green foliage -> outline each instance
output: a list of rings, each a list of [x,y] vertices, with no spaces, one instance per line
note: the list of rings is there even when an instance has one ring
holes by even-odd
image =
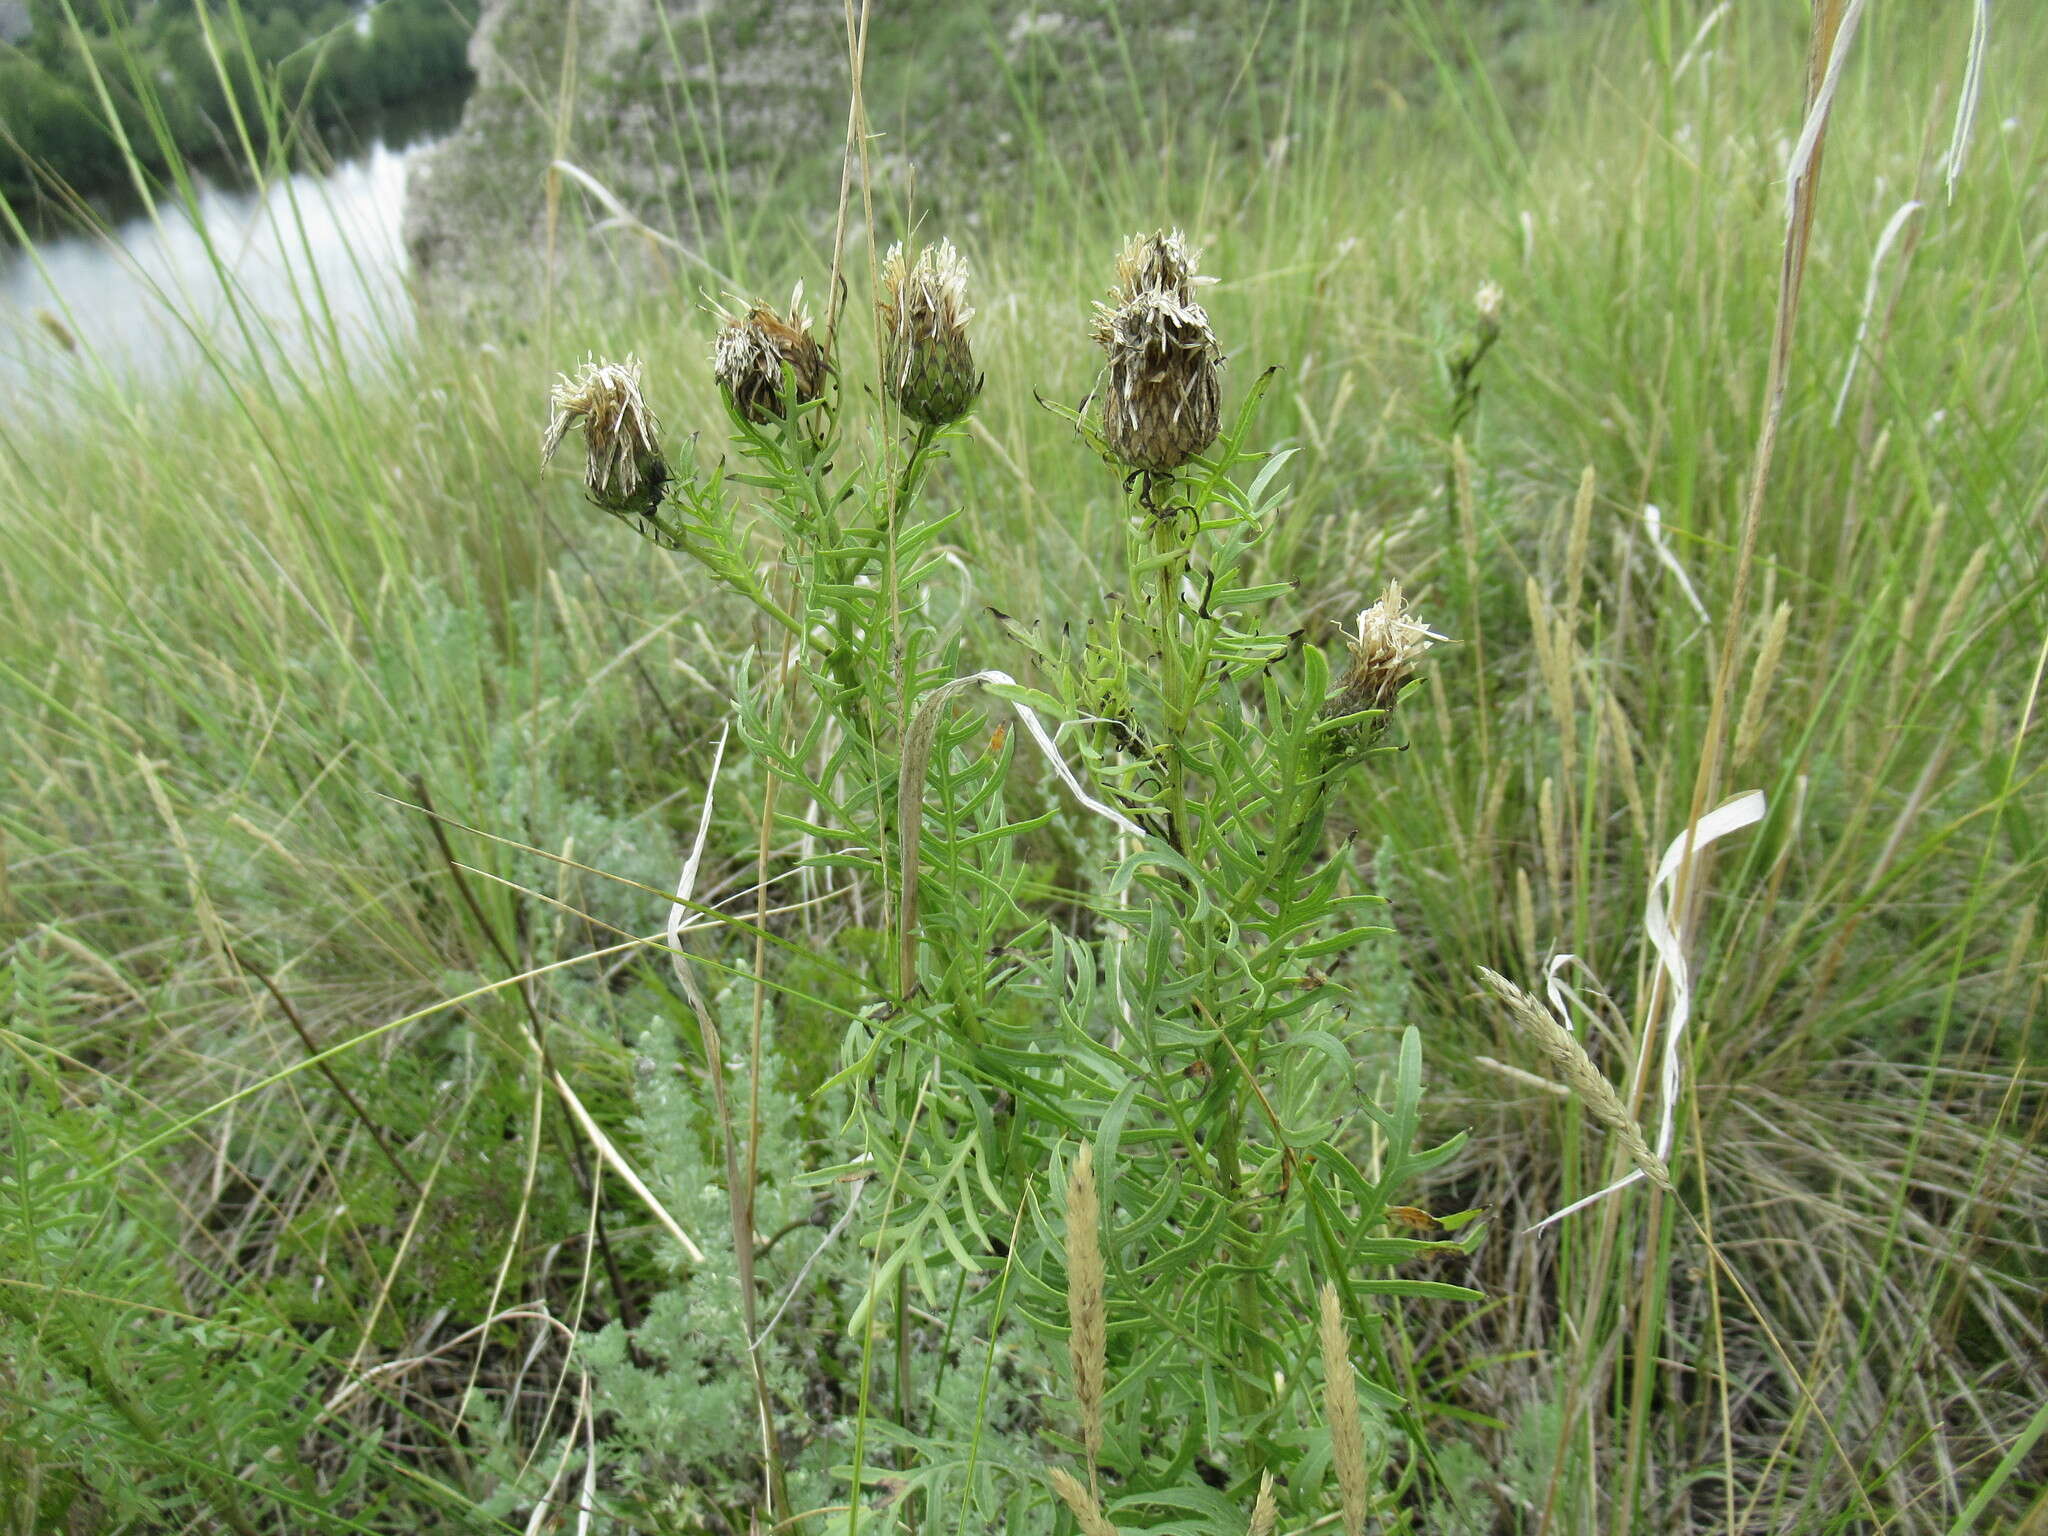
[[[1785,17],[1730,6],[1681,72],[1698,16],[1528,4],[1512,56],[1422,21],[1398,57],[1298,27],[1284,92],[1246,76],[1247,128],[1218,137],[1192,85],[1143,140],[1085,64],[1118,51],[1113,33],[1066,38],[1099,144],[1052,132],[1004,161],[1019,194],[951,227],[975,263],[982,404],[968,429],[922,446],[875,422],[860,325],[842,327],[838,416],[813,442],[739,432],[705,378],[697,267],[665,280],[624,258],[474,330],[437,318],[374,367],[316,344],[254,365],[214,345],[193,388],[137,395],[56,357],[1,423],[0,1166],[0,1524],[10,1529],[513,1530],[575,1524],[587,1476],[597,1530],[731,1530],[772,1496],[757,1426],[765,1394],[788,1506],[814,1531],[889,1527],[1069,1531],[1044,1479],[1087,1455],[1067,1357],[1068,1178],[1085,1140],[1101,1181],[1108,1387],[1098,1494],[1120,1527],[1242,1530],[1260,1470],[1280,1472],[1287,1530],[1337,1522],[1310,1297],[1337,1278],[1368,1405],[1372,1517],[1401,1531],[1815,1531],[2017,1529],[2040,1500],[2042,850],[2043,356],[2028,316],[2040,146],[2024,93],[2040,23],[2003,7],[1974,152],[1952,203],[1916,145],[1945,143],[1967,15],[1870,7],[1838,108],[1752,602],[1735,626],[1727,604],[1782,239],[1776,138],[1796,131],[1802,53]],[[1564,949],[1595,1061],[1621,1085],[1662,1043],[1640,922],[1649,869],[1685,822],[1722,640],[1738,653],[1729,782],[1769,793],[1771,817],[1702,872],[1688,943],[1697,995],[1671,1198],[1638,1191],[1531,1238],[1520,1227],[1611,1177],[1612,1146],[1471,993],[1478,963],[1532,984]],[[1145,504],[1031,397],[1087,394],[1086,304],[1117,233],[1185,216],[1226,281],[1202,295],[1229,347],[1232,424],[1263,362],[1284,364],[1238,435]],[[588,349],[639,350],[679,474],[657,559],[532,473],[537,381]],[[1320,654],[1391,573],[1449,636],[1379,742],[1323,718]],[[749,200],[717,259],[765,285],[828,270],[809,221],[782,196]],[[684,988],[658,936],[724,723],[744,707],[711,792]],[[1022,702],[1133,836],[1077,802],[1023,728]],[[617,1172],[586,1182],[599,1133],[706,1257],[694,1262]],[[1924,205],[1881,267],[1869,332],[1857,340],[1876,237],[1907,194]],[[1498,340],[1472,364],[1472,290],[1490,274],[1509,290]],[[1465,1220],[1430,1243],[1367,1217],[1393,1201]],[[904,832],[921,833],[918,940],[904,978]],[[564,216],[558,276],[607,249]],[[1751,1312],[1678,1212],[1708,1216]],[[417,773],[450,823],[444,862],[411,785]],[[273,976],[312,1045],[228,952]],[[783,1302],[754,1382],[744,1337]],[[1413,88],[1420,48],[1439,50],[1439,88]],[[992,666],[1023,681],[943,691]]]
[[[0,1356],[7,1361],[0,1391],[0,1484],[16,1520],[45,1529],[76,1519],[111,1529],[135,1529],[165,1518],[210,1518],[240,1532],[255,1529],[255,1511],[287,1511],[307,1529],[341,1529],[335,1514],[357,1493],[363,1468],[349,1450],[317,1490],[294,1475],[323,1360],[318,1343],[309,1348],[277,1319],[225,1305],[195,1317],[162,1258],[162,1237],[177,1215],[158,1192],[95,1176],[108,1148],[104,1114],[23,1111],[11,1117],[0,1182]]]
[[[680,1009],[642,1033],[636,1065],[634,1129],[668,1209],[703,1241],[707,1261],[692,1264],[677,1250],[663,1256],[674,1277],[654,1295],[638,1327],[614,1323],[585,1340],[580,1352],[611,1422],[604,1461],[624,1508],[672,1519],[709,1507],[729,1521],[760,1499],[759,1436],[746,1365],[745,1327],[715,1123],[691,1074],[693,1021]],[[801,1096],[780,1086],[787,1075],[770,1025],[763,1023],[754,1213],[767,1257],[759,1273],[777,1305],[763,1316],[768,1377],[782,1409],[776,1431],[791,1447],[790,1487],[806,1508],[831,1501],[838,1437],[831,1431],[857,1367],[857,1347],[835,1326],[862,1287],[859,1248],[834,1225],[859,1187],[814,1187],[806,1175],[817,1159],[814,1141],[803,1132],[814,1121]],[[734,985],[712,1000],[725,1038],[740,1039],[748,1028],[749,990]]]
[[[1396,1413],[1422,1455],[1418,1409],[1379,1346],[1388,1310],[1479,1299],[1468,1287],[1394,1272],[1446,1246],[1469,1252],[1481,1229],[1450,1245],[1385,1234],[1386,1209],[1459,1151],[1459,1139],[1420,1151],[1421,1043],[1413,1028],[1370,1036],[1354,1016],[1345,955],[1386,931],[1347,851],[1323,836],[1331,798],[1372,741],[1380,710],[1340,712],[1323,651],[1261,626],[1260,611],[1295,588],[1259,574],[1288,459],[1247,447],[1267,380],[1258,381],[1214,451],[1182,473],[1134,481],[1125,513],[1128,599],[1103,616],[1046,614],[1041,631],[1078,634],[1059,646],[1012,625],[1042,687],[974,668],[946,601],[926,601],[957,511],[925,511],[921,493],[965,429],[920,427],[895,442],[891,417],[857,436],[845,391],[759,425],[730,410],[737,467],[690,443],[668,461],[664,504],[618,514],[753,605],[790,662],[743,656],[733,681],[737,740],[769,774],[770,840],[815,848],[791,872],[883,901],[888,942],[863,964],[865,1003],[847,1017],[837,1083],[851,1090],[858,1157],[817,1177],[872,1176],[887,1192],[861,1224],[873,1271],[843,1328],[861,1347],[852,1479],[865,1482],[870,1445],[892,1447],[920,1517],[999,1521],[1020,1488],[986,1482],[976,1459],[988,1425],[905,1415],[928,1395],[906,1339],[915,1310],[943,1319],[949,1352],[987,1356],[1020,1327],[1054,1350],[1064,1335],[1065,1242],[1049,1201],[1077,1137],[1096,1146],[1107,1226],[1115,1432],[1103,1455],[1133,1519],[1225,1508],[1193,1468],[1249,1497],[1259,1472],[1296,1464],[1317,1416],[1298,1363],[1313,1352],[1317,1288],[1333,1283],[1365,1348],[1372,1401]],[[1077,810],[1028,728],[991,740],[996,715],[1065,722],[1099,802]],[[648,1348],[673,1364],[677,1328],[701,1343],[746,1318],[704,1319],[686,1296],[658,1308]],[[1050,841],[1063,868],[1101,871],[1054,897],[1019,854],[1031,840]],[[729,1361],[692,1411],[731,1434],[742,1379]],[[1289,1483],[1292,1513],[1311,1519],[1324,1508],[1319,1472]],[[1375,1059],[1391,1064],[1392,1090],[1377,1105],[1359,1077]],[[776,1450],[768,1454],[766,1514],[783,1518]],[[688,1465],[732,1460],[691,1438],[675,1452]],[[1058,1415],[1039,1427],[1056,1447],[1073,1444]],[[756,1419],[789,1394],[764,1380]],[[881,1320],[898,1334],[891,1381]]]
[[[288,122],[293,137],[319,130],[366,129],[380,109],[468,84],[467,41],[476,21],[475,5],[448,0],[385,0],[363,12],[338,0],[260,4],[238,0],[229,5],[153,5],[137,16],[52,4],[41,9],[26,50],[0,49],[0,195],[19,207],[63,187],[86,193],[127,188],[137,169],[164,180],[189,161],[242,160],[239,124]]]

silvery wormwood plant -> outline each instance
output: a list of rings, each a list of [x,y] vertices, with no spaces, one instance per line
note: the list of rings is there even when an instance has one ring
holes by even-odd
[[[927,510],[925,488],[978,396],[962,262],[946,243],[885,261],[878,299],[881,419],[856,441],[844,391],[801,303],[726,309],[712,357],[736,457],[709,464],[661,443],[633,365],[591,364],[557,388],[546,451],[581,426],[590,499],[755,605],[780,643],[735,663],[734,730],[764,770],[775,841],[883,907],[886,944],[833,955],[867,1003],[830,1002],[773,976],[780,935],[750,933],[783,1011],[829,1010],[840,1022],[853,1154],[810,1175],[824,1189],[858,1181],[871,1280],[845,1328],[863,1347],[844,1476],[856,1490],[886,1482],[893,1518],[1043,1526],[1046,1456],[1077,1457],[1110,1522],[1240,1532],[1261,1476],[1279,1474],[1281,1504],[1320,1518],[1333,1442],[1314,1385],[1337,1316],[1359,1346],[1366,1416],[1403,1429],[1409,1449],[1375,1463],[1386,1497],[1428,1465],[1418,1395],[1388,1346],[1388,1307],[1473,1299],[1475,1292],[1395,1268],[1478,1240],[1469,1214],[1417,1223],[1401,1192],[1459,1144],[1418,1151],[1422,1053],[1413,1028],[1385,1046],[1358,1020],[1355,953],[1386,930],[1349,852],[1326,826],[1339,785],[1378,752],[1431,635],[1393,589],[1360,616],[1335,675],[1322,647],[1261,617],[1295,588],[1261,571],[1287,455],[1248,447],[1266,379],[1223,422],[1217,341],[1197,294],[1196,256],[1177,231],[1132,239],[1093,331],[1107,358],[1092,404],[1059,412],[1123,480],[1126,587],[1080,623],[998,617],[1030,682],[970,663],[966,639],[921,598],[961,509]],[[1072,1279],[1061,1192],[1084,1145],[1099,1206],[1103,1360],[1078,1383],[1038,1382],[1040,1449],[1028,1455],[934,1412],[947,1376],[1033,1369],[1007,1340],[1067,1340]],[[776,1463],[788,1437],[819,1433],[763,1393],[763,1488],[778,1520]]]

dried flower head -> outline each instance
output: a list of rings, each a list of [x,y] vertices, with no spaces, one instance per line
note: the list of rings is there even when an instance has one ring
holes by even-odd
[[[1473,303],[1480,335],[1489,340],[1498,335],[1504,314],[1506,299],[1505,292],[1497,282],[1486,280],[1475,292]]]
[[[1223,358],[1206,311],[1194,299],[1198,255],[1178,230],[1131,238],[1118,258],[1114,304],[1097,303],[1093,337],[1108,355],[1102,423],[1103,438],[1113,455],[1135,468],[1158,475],[1176,470],[1213,443],[1220,426],[1220,392],[1217,370]]]
[[[948,240],[922,247],[914,263],[907,263],[902,244],[893,245],[882,266],[879,305],[887,388],[904,412],[915,421],[937,428],[964,417],[982,387],[965,329],[974,312],[966,303],[967,265]]]
[[[550,462],[572,424],[581,427],[585,440],[585,487],[592,502],[610,512],[651,514],[659,502],[669,474],[658,447],[657,426],[641,394],[641,364],[630,354],[623,363],[587,361],[574,377],[560,376],[550,395],[550,419],[542,439],[543,468]]]
[[[1384,726],[1385,712],[1392,709],[1403,687],[1414,675],[1417,663],[1434,642],[1444,639],[1414,617],[1407,608],[1398,583],[1390,583],[1379,601],[1358,615],[1355,632],[1347,634],[1351,662],[1326,708],[1326,715],[1338,717],[1375,709],[1383,713],[1374,724],[1375,733]]]
[[[1166,292],[1186,303],[1193,303],[1195,286],[1215,281],[1197,276],[1200,251],[1189,245],[1181,230],[1174,230],[1129,236],[1116,262],[1118,285],[1113,294],[1123,302],[1148,289]]]
[[[816,400],[822,396],[828,367],[824,352],[812,334],[812,323],[800,282],[794,290],[787,319],[766,304],[755,302],[733,310],[717,309],[722,325],[712,349],[714,377],[743,419],[755,425],[786,418],[793,406]],[[785,398],[793,385],[794,401]]]

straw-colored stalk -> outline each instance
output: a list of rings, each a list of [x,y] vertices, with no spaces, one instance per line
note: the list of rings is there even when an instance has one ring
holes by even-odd
[[[1052,1468],[1048,1475],[1055,1491],[1073,1513],[1085,1536],[1118,1536],[1117,1529],[1104,1514],[1089,1490],[1063,1468]]]
[[[1106,1356],[1104,1269],[1099,1236],[1100,1217],[1099,1198],[1092,1167],[1092,1146],[1083,1144],[1071,1171],[1067,1195],[1067,1236],[1069,1347],[1076,1398],[1079,1406],[1091,1480],[1101,1457]]]
[[[1612,1086],[1591,1061],[1580,1041],[1539,1001],[1496,972],[1482,966],[1479,976],[1506,1007],[1522,1033],[1533,1043],[1594,1118],[1616,1137],[1637,1167],[1658,1187],[1669,1192],[1673,1187],[1666,1164],[1654,1153],[1637,1122],[1629,1115]]]
[[[1346,1536],[1364,1536],[1368,1509],[1368,1482],[1363,1427],[1340,1300],[1335,1286],[1326,1283],[1322,1289],[1319,1337],[1324,1373],[1324,1400]]]

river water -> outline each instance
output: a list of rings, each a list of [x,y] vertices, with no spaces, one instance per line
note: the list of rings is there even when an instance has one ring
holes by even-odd
[[[456,125],[460,99],[429,103],[381,123],[356,149],[321,171],[303,170],[257,186],[222,175],[198,174],[193,210],[172,197],[160,199],[154,215],[139,205],[99,216],[99,232],[50,234],[25,247],[0,244],[0,388],[8,392],[86,371],[132,386],[175,388],[209,372],[209,352],[242,364],[255,357],[319,355],[335,347],[356,356],[391,345],[411,332],[401,220],[409,161]]]

